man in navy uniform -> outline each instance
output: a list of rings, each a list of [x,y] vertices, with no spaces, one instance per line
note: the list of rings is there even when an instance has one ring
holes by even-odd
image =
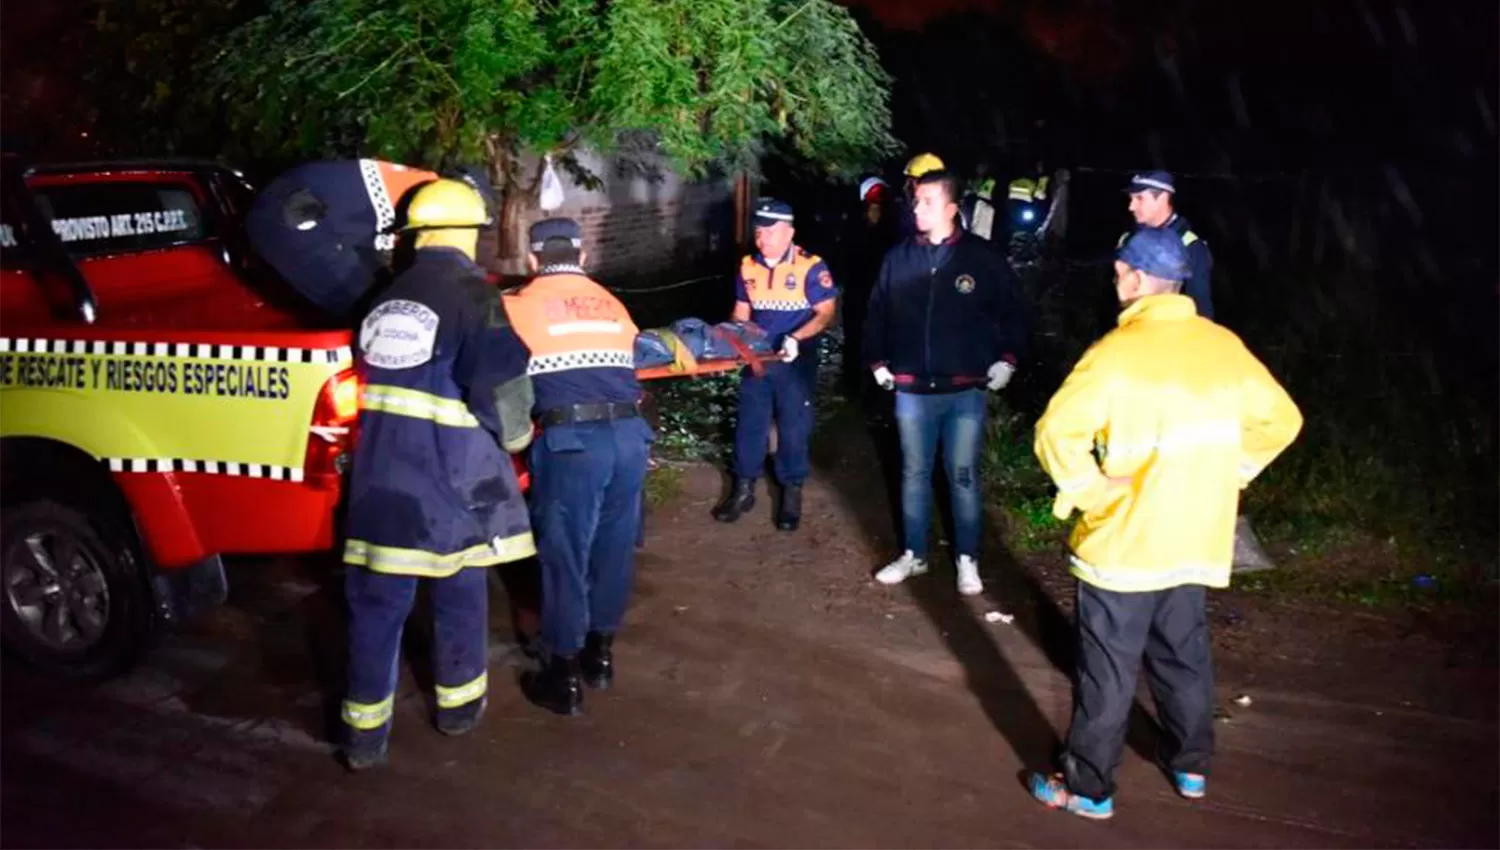
[[[1176,212],[1174,207],[1175,187],[1173,176],[1167,171],[1149,171],[1134,175],[1126,190],[1130,198],[1129,209],[1137,224],[1138,228],[1167,228],[1177,234],[1186,249],[1190,274],[1184,285],[1183,293],[1193,299],[1198,315],[1210,319],[1214,318],[1211,280],[1213,261],[1208,245],[1192,228],[1186,219]],[[1130,235],[1126,233],[1120,237],[1117,247],[1123,246]]]
[[[722,522],[735,522],[755,505],[755,482],[763,471],[773,417],[777,425],[778,444],[774,459],[776,478],[783,488],[783,497],[775,519],[778,530],[793,531],[799,527],[802,510],[801,488],[810,471],[809,442],[813,426],[820,335],[834,318],[838,292],[825,262],[794,244],[793,210],[789,204],[775,199],[761,199],[757,204],[754,221],[757,251],[743,258],[736,284],[735,321],[750,321],[761,327],[781,350],[784,362],[768,364],[764,375],[757,377],[746,370],[742,376],[734,457],[734,483],[728,496],[711,510],[714,518]]]
[[[613,682],[613,641],[626,609],[633,576],[634,549],[638,539],[651,430],[640,414],[641,388],[634,369],[635,325],[620,300],[585,274],[581,228],[572,219],[557,218],[540,221],[531,228],[529,264],[535,276],[524,286],[504,296],[505,311],[530,353],[529,371],[535,391],[535,421],[541,430],[530,451],[532,516],[542,573],[541,670],[523,675],[522,690],[534,704],[563,715],[581,714],[584,684],[603,690]]]

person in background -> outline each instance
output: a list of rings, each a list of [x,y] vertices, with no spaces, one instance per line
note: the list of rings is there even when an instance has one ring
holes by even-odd
[[[1198,316],[1209,319],[1215,319],[1212,292],[1212,280],[1213,258],[1207,244],[1174,208],[1175,186],[1173,177],[1169,172],[1157,170],[1140,173],[1133,176],[1126,190],[1129,197],[1129,209],[1139,228],[1168,228],[1179,237],[1186,250],[1188,265],[1188,277],[1183,287],[1183,293],[1193,300]],[[1121,235],[1119,244],[1123,245],[1130,234]]]
[[[889,212],[890,188],[880,177],[868,177],[859,186],[861,218],[851,226],[853,231],[849,240],[848,268],[841,272],[842,296],[840,300],[844,346],[842,362],[846,391],[863,398],[871,388],[870,377],[860,353],[865,316],[869,299],[882,257],[892,244],[895,225]]]
[[[1025,343],[1026,320],[1015,294],[1015,276],[1004,256],[986,241],[959,227],[957,179],[945,171],[934,171],[917,180],[914,207],[921,235],[894,248],[885,258],[870,300],[864,339],[864,357],[878,385],[896,392],[895,411],[902,456],[901,499],[904,553],[875,574],[878,581],[889,586],[928,571],[928,538],[931,521],[933,464],[941,444],[953,508],[958,591],[969,596],[983,591],[977,566],[983,517],[979,471],[987,403],[986,390],[999,391],[1010,381]]]
[[[528,370],[535,388],[535,423],[541,430],[530,451],[532,522],[536,532],[542,579],[541,647],[542,669],[522,675],[522,690],[531,702],[560,715],[581,714],[584,683],[601,691],[614,681],[613,641],[625,614],[633,580],[634,550],[639,537],[649,446],[655,436],[640,414],[641,388],[633,365],[637,327],[619,299],[585,274],[581,227],[569,218],[550,218],[531,226],[528,262],[534,278],[504,296],[504,309],[530,354]]]
[[[922,153],[910,158],[904,169],[905,182],[902,198],[896,203],[896,241],[893,245],[898,245],[916,237],[919,231],[919,226],[914,214],[915,190],[918,182],[925,174],[946,169],[943,160],[931,153]]]
[[[1302,426],[1302,416],[1287,393],[1232,332],[1197,315],[1193,300],[1179,292],[1188,275],[1188,258],[1181,238],[1172,230],[1145,228],[1133,234],[1117,252],[1114,287],[1122,310],[1116,328],[1087,351],[1050,402],[1036,429],[1035,452],[1058,489],[1053,513],[1062,520],[1078,509],[1083,515],[1071,534],[1072,573],[1077,579],[1074,711],[1057,775],[1034,774],[1028,779],[1031,795],[1048,806],[1097,820],[1113,816],[1114,773],[1119,764],[1142,657],[1162,727],[1162,761],[1179,795],[1194,799],[1204,797],[1214,734],[1213,676],[1205,606],[1206,590],[1229,585],[1236,513],[1240,492],[1292,443]]]
[[[485,202],[471,185],[441,178],[415,190],[402,231],[415,237],[413,262],[374,303],[358,330],[358,362],[365,381],[351,479],[344,555],[349,623],[348,691],[341,710],[348,735],[343,752],[350,770],[362,770],[385,762],[393,716],[401,637],[421,578],[430,580],[434,622],[434,670],[438,730],[452,736],[475,729],[486,706],[488,654],[487,567],[524,559],[536,553],[524,499],[510,454],[524,450],[531,440],[532,383],[527,375],[527,350],[500,308],[500,296],[474,261],[480,229],[491,223]]]
[[[734,480],[729,494],[710,512],[720,522],[733,523],[754,507],[756,480],[764,470],[772,422],[776,422],[778,443],[774,458],[775,475],[784,490],[776,516],[776,527],[786,532],[798,529],[802,514],[802,485],[810,472],[809,443],[813,426],[820,336],[835,316],[838,291],[830,272],[821,259],[795,245],[792,206],[768,197],[757,202],[754,218],[756,252],[743,258],[736,284],[736,301],[732,316],[735,321],[750,321],[762,328],[781,350],[784,362],[767,364],[764,376],[755,376],[748,368],[742,373],[734,455]]]

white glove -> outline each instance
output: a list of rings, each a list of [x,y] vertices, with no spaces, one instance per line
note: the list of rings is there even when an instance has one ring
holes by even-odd
[[[894,376],[887,367],[881,366],[872,371],[875,380],[880,387],[887,390],[893,390],[895,386],[895,380]]]
[[[988,381],[987,386],[990,391],[997,391],[1005,387],[1011,379],[1015,371],[1015,367],[1008,362],[1002,360],[991,365],[988,370]]]
[[[799,344],[797,339],[790,335],[788,335],[784,337],[781,350],[784,362],[790,363],[797,359],[799,352]]]

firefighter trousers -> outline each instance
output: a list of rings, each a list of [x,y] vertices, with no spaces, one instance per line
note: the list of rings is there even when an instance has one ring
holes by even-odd
[[[1158,758],[1162,766],[1172,771],[1207,774],[1214,741],[1211,647],[1206,617],[1206,589],[1201,586],[1183,586],[1154,592],[1111,592],[1080,581],[1077,585],[1077,641],[1073,715],[1061,762],[1069,791],[1098,801],[1112,797],[1115,790],[1114,776],[1122,755],[1127,727],[1136,692],[1137,672],[1143,659],[1161,730]]]
[[[531,446],[532,518],[542,576],[541,642],[547,651],[568,657],[579,652],[589,631],[611,634],[618,630],[626,610],[631,589],[636,544],[640,529],[649,443],[653,440],[650,427],[640,417],[611,421],[556,426],[545,429]]]
[[[470,567],[446,577],[421,579],[415,576],[378,573],[353,565],[347,567],[346,596],[349,612],[348,694],[343,704],[342,718],[353,733],[388,733],[393,713],[404,625],[412,609],[419,581],[429,581],[434,626],[432,662],[438,712],[460,708],[484,697],[487,689],[488,594],[486,569]]]

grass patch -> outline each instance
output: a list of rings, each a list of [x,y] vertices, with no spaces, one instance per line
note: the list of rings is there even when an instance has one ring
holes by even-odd
[[[645,502],[648,509],[658,509],[670,503],[681,491],[683,483],[683,470],[675,466],[663,464],[649,471],[645,480],[644,495]]]
[[[657,440],[654,450],[658,456],[678,460],[721,460],[732,445],[736,419],[739,372],[723,372],[696,378],[674,378],[651,381],[646,386],[656,420]]]

